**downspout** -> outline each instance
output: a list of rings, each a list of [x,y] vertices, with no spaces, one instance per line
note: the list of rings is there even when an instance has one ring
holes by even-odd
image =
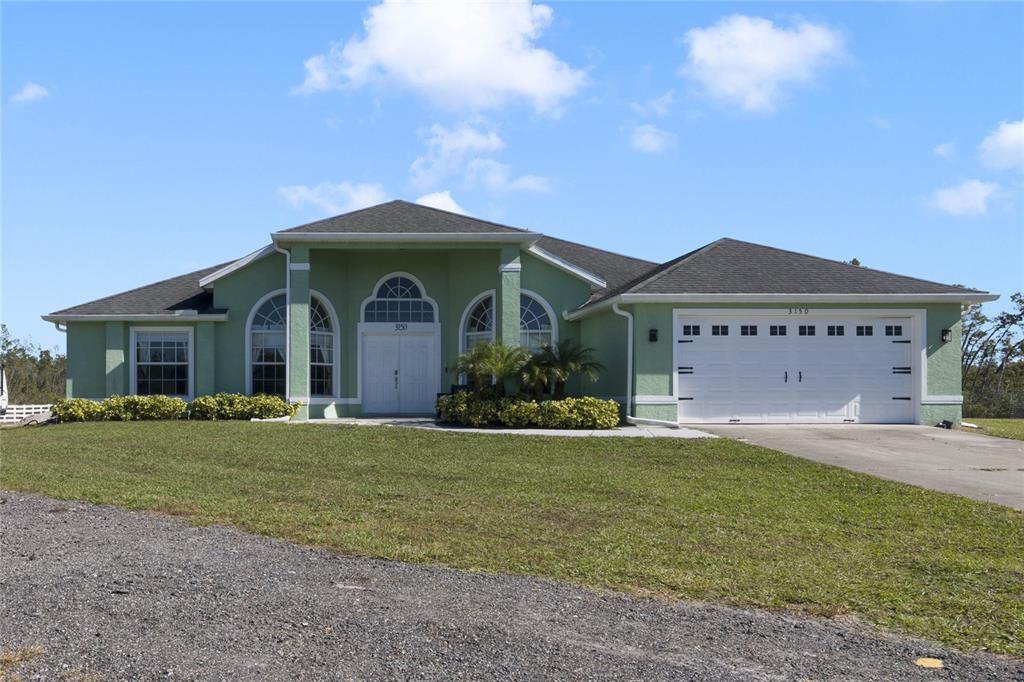
[[[282,248],[275,243],[272,243],[274,250],[285,255],[286,261],[285,283],[286,285],[286,330],[285,338],[286,342],[286,364],[285,401],[289,402],[290,386],[290,338],[291,334],[290,321],[290,251]],[[252,370],[246,368],[247,372]]]
[[[676,428],[680,425],[676,422],[635,417],[631,414],[632,408],[633,362],[633,336],[634,319],[632,313],[621,309],[618,303],[612,303],[613,312],[626,318],[627,322],[627,372],[626,395],[626,422],[633,425],[649,425]]]

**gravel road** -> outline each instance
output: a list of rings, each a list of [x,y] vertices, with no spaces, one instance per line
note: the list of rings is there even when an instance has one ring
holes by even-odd
[[[0,651],[38,644],[44,653],[15,670],[26,680],[416,679],[831,680],[1024,680],[1024,663],[994,656],[959,654],[919,640],[879,636],[856,624],[691,603],[636,598],[587,590],[540,579],[475,573],[332,554],[221,527],[194,528],[173,518],[14,493],[0,493],[0,588],[2,599]],[[914,665],[919,655],[944,659],[943,670],[925,670]]]

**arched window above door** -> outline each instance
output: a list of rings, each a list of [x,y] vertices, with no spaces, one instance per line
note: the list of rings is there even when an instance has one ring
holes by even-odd
[[[374,297],[365,302],[363,308],[363,322],[397,322],[430,323],[435,322],[435,310],[433,302],[424,295],[421,285],[412,278],[405,275],[394,275],[386,278],[377,286]]]

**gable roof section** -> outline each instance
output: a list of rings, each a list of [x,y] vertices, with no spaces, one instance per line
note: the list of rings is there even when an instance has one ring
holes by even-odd
[[[273,233],[282,237],[298,234],[503,234],[530,236],[530,231],[400,200],[388,202]]]
[[[220,264],[109,296],[51,313],[43,318],[49,321],[62,321],[79,316],[113,317],[184,316],[193,311],[200,315],[224,315],[227,311],[215,309],[213,305],[213,294],[198,285],[201,278],[229,264]]]
[[[729,238],[723,238],[667,262],[616,288],[610,288],[592,299],[589,304],[619,296],[635,300],[645,297],[703,295],[798,296],[896,296],[903,295],[916,297],[939,296],[944,298],[993,296],[980,290],[934,282]]]
[[[605,281],[605,287],[593,286],[598,292],[619,287],[654,269],[658,265],[652,262],[623,255],[573,242],[550,237],[545,235],[536,242],[536,246],[551,254],[598,276]]]

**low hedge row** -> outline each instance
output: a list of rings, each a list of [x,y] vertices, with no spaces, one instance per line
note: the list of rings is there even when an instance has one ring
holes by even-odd
[[[80,398],[58,400],[52,407],[52,414],[60,422],[109,421],[167,420],[186,418],[200,420],[223,420],[260,418],[264,419],[294,415],[297,406],[291,405],[278,396],[261,395],[249,396],[238,394],[219,393],[215,395],[201,396],[188,403],[181,398],[157,395],[147,396],[113,396],[99,401]]]
[[[518,428],[535,427],[565,429],[609,429],[619,425],[619,407],[616,401],[590,397],[561,399],[539,402],[517,398],[501,398],[469,392],[460,392],[439,397],[437,401],[437,416],[440,422],[476,427],[499,426]]]

